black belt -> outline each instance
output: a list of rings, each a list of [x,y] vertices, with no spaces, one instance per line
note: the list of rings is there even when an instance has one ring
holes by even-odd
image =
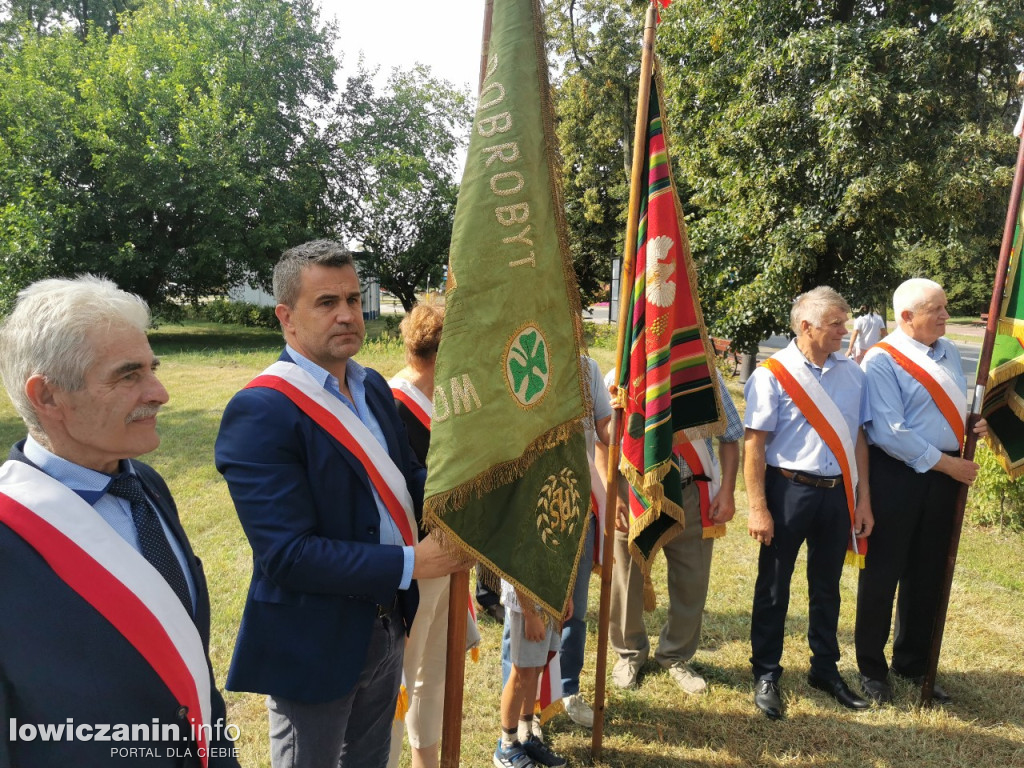
[[[712,478],[702,475],[694,475],[692,474],[687,477],[682,479],[680,486],[682,490],[686,488],[695,481],[699,481],[710,482]]]
[[[818,488],[831,489],[841,486],[843,482],[842,475],[829,477],[825,477],[789,470],[782,468],[774,468],[784,477],[793,481],[801,484]]]

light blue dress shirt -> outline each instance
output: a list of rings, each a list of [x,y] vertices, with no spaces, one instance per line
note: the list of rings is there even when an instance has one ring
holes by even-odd
[[[717,383],[726,418],[726,429],[724,433],[717,437],[719,443],[726,442],[737,442],[743,437],[744,431],[743,423],[728,391],[721,373],[716,367]],[[685,480],[693,475],[693,471],[685,460],[680,459],[679,466],[681,480]],[[711,438],[705,438],[706,448],[714,463],[718,465],[718,458],[714,452]]]
[[[875,354],[864,365],[872,417],[865,427],[868,442],[880,448],[891,456],[904,462],[918,473],[928,472],[939,461],[942,452],[956,451],[959,447],[957,437],[926,389],[887,354]],[[965,394],[967,385],[963,372],[959,353],[953,342],[940,337],[931,348],[908,337],[898,329],[892,335],[902,335],[950,374]]]
[[[747,428],[769,432],[765,447],[766,463],[771,466],[823,476],[836,476],[843,473],[834,455],[782,387],[777,378],[766,368],[759,366],[747,381],[744,392],[746,407],[744,424]],[[838,408],[847,424],[852,439],[856,442],[859,427],[870,418],[871,412],[869,408],[864,374],[854,362],[841,353],[831,353],[820,368],[808,360],[797,350],[806,365]],[[793,340],[789,345],[795,348],[797,343]]]
[[[304,357],[290,346],[286,344],[286,352],[296,365],[311,375],[325,390],[338,399],[358,417],[384,449],[388,450],[386,440],[378,422],[366,403],[365,390],[366,369],[350,358],[346,364],[346,384],[352,396],[351,400],[340,392],[339,380],[325,369]],[[405,546],[400,532],[372,482],[371,487],[380,518],[380,544],[402,546],[404,559],[402,578],[398,589],[408,589],[411,583],[414,564],[414,549],[410,546]]]
[[[73,491],[93,507],[121,538],[142,555],[138,534],[131,514],[130,501],[106,493],[112,481],[112,476],[76,464],[54,454],[37,442],[30,434],[26,440],[23,452],[26,458],[48,475]],[[154,510],[174,554],[182,568],[189,590],[193,606],[197,605],[197,596],[194,583],[182,548],[158,508],[146,497]],[[119,468],[120,472],[128,471],[135,474],[129,463],[123,460]]]

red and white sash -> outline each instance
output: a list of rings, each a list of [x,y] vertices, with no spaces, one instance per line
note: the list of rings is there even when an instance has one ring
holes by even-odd
[[[709,439],[700,439],[694,442],[681,443],[674,446],[674,450],[679,457],[685,461],[694,475],[702,475],[710,478],[710,481],[695,479],[699,496],[703,538],[717,538],[725,535],[727,527],[723,524],[715,524],[710,517],[711,503],[721,488],[721,470],[712,452]]]
[[[851,523],[851,533],[848,557],[856,565],[863,567],[866,544],[856,538],[854,530],[856,498],[855,493],[859,477],[856,459],[854,438],[842,413],[812,373],[807,369],[805,356],[792,344],[776,353],[762,364],[773,374],[805,418],[835,457],[841,470]]]
[[[967,401],[965,393],[950,373],[914,344],[908,336],[901,332],[892,334],[876,344],[865,354],[864,365],[875,355],[886,353],[902,368],[923,386],[932,398],[950,427],[958,442],[959,448],[963,448],[967,410]]]
[[[403,403],[423,426],[429,431],[431,427],[432,409],[432,401],[409,380],[395,376],[388,382],[395,399]]]
[[[38,553],[60,579],[103,616],[126,639],[151,666],[178,702],[187,707],[203,766],[207,764],[208,745],[202,724],[211,724],[210,678],[203,643],[195,624],[169,584],[145,558],[112,530],[107,522],[81,496],[37,468],[19,461],[8,461],[0,467],[0,520]]]
[[[413,509],[413,502],[406,483],[406,478],[385,449],[352,411],[327,391],[310,375],[294,363],[278,360],[248,384],[246,388],[263,387],[279,391],[352,454],[362,466],[400,532],[405,545],[412,546],[419,540]]]

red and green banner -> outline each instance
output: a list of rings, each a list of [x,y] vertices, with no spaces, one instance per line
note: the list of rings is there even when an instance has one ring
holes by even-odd
[[[561,617],[569,599],[589,517],[590,476],[582,427],[589,396],[582,380],[580,361],[581,316],[564,220],[539,0],[503,0],[494,3],[482,82],[453,226],[444,327],[437,357],[425,505],[425,525],[442,531],[447,542],[481,562],[540,604],[551,615]]]
[[[656,64],[647,111],[647,137],[637,237],[635,271],[625,331],[627,335],[617,381],[624,408],[620,469],[631,485],[629,551],[646,572],[653,554],[680,530],[684,521],[679,465],[672,445],[722,433],[726,425],[713,367],[714,356],[703,319],[696,288],[696,275],[689,247],[684,219],[672,176],[663,121],[660,84]]]

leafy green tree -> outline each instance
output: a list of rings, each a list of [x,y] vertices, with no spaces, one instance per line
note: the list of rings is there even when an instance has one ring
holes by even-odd
[[[37,270],[48,274],[103,273],[153,303],[219,294],[248,276],[265,283],[272,261],[291,243],[332,232],[334,217],[327,205],[327,155],[317,127],[317,106],[331,98],[336,62],[331,54],[332,30],[321,26],[312,2],[152,0],[123,20],[121,35],[91,35],[82,40],[67,28],[39,35],[24,27],[21,41],[5,45],[0,63],[0,179],[0,219],[7,253],[30,254]],[[32,216],[47,226],[34,228]]]
[[[0,36],[12,39],[20,35],[19,28],[25,23],[38,34],[65,23],[81,38],[86,37],[92,28],[108,35],[118,34],[121,29],[119,16],[134,10],[141,4],[141,0],[0,0]]]
[[[427,281],[438,286],[447,259],[457,193],[455,180],[460,152],[466,145],[470,115],[468,94],[446,81],[432,76],[428,67],[417,66],[407,71],[393,70],[380,93],[372,83],[377,71],[367,70],[361,61],[337,104],[329,130],[334,162],[333,188],[345,235],[361,243],[382,286],[399,298],[407,312],[416,302],[416,290]]]
[[[1015,140],[1009,134],[1016,108],[1014,63],[1020,59],[1024,10],[1019,4],[894,2],[751,0],[718,5],[682,0],[664,13],[669,22],[660,30],[659,47],[669,84],[670,123],[677,135],[678,167],[694,190],[692,201],[699,213],[690,230],[703,267],[702,295],[723,332],[749,348],[764,334],[784,330],[792,296],[815,285],[830,284],[855,303],[887,296],[898,279],[925,271],[946,284],[967,281],[989,283],[999,240]],[[932,264],[915,260],[925,249],[940,250],[952,257]]]
[[[562,156],[566,216],[569,229],[570,248],[583,305],[588,306],[611,279],[611,260],[622,255],[629,191],[629,181],[640,61],[641,19],[635,8],[601,0],[562,0],[549,4],[546,23],[560,73],[555,80],[555,107],[558,137]]]
[[[948,286],[953,310],[977,312],[979,297],[988,292],[1002,226],[1016,142],[1008,133],[1020,104],[1014,85],[1024,42],[1024,6],[1018,3],[835,0],[734,0],[718,3],[678,0],[662,12],[657,45],[666,83],[667,121],[675,173],[687,214],[705,313],[717,333],[749,349],[766,335],[787,330],[789,303],[797,293],[819,284],[830,284],[855,303],[880,302],[903,277],[926,273]],[[605,0],[576,0],[558,6],[589,13],[574,29],[588,40],[620,4]],[[588,136],[586,120],[600,122],[559,103],[562,131]],[[581,242],[600,231],[585,217],[574,217],[574,240]],[[615,107],[591,101],[608,122],[615,119]],[[555,33],[561,51],[568,51],[566,33]],[[628,6],[639,20],[646,3]],[[564,79],[559,97],[574,95]],[[604,188],[618,199],[613,183]]]

